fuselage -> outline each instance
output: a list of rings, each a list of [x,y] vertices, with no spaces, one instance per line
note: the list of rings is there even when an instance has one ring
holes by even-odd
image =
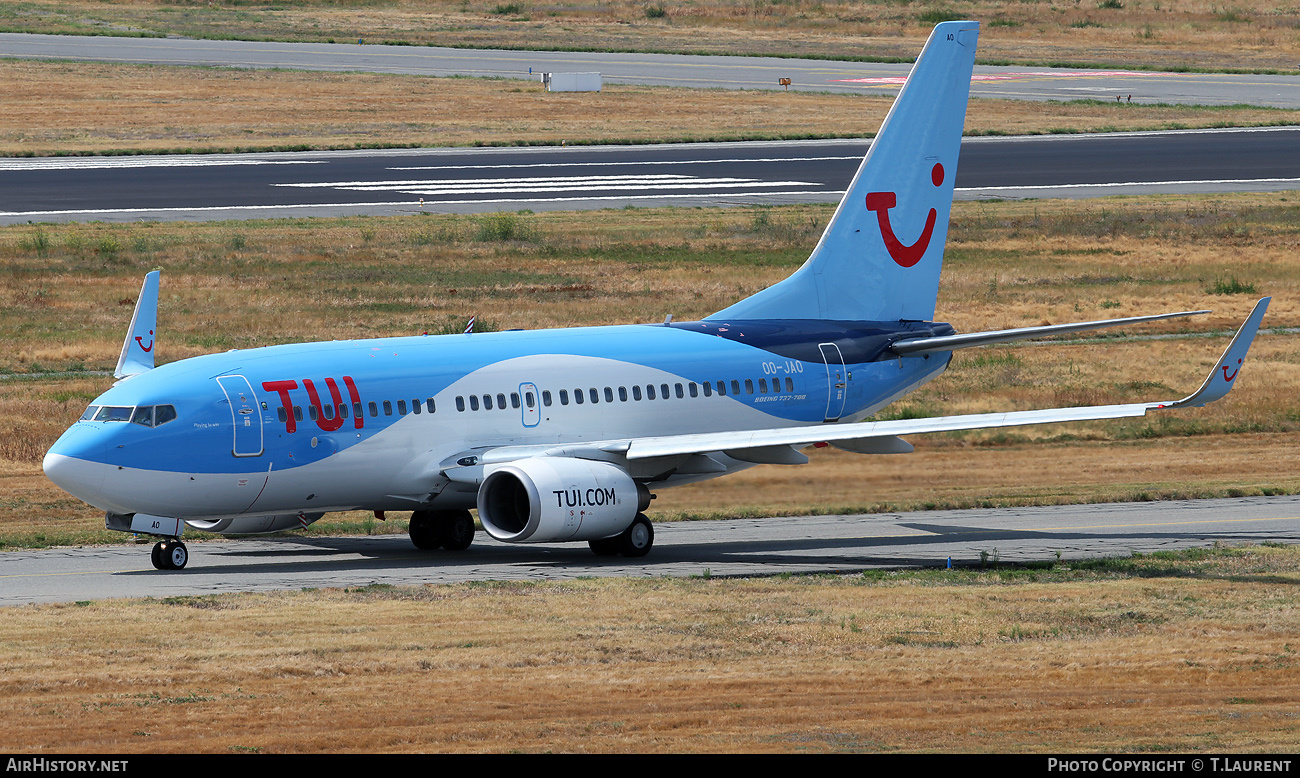
[[[85,416],[59,439],[45,459],[46,473],[65,490],[108,513],[154,515],[213,522],[226,517],[359,509],[392,510],[473,505],[473,490],[448,489],[443,469],[466,455],[503,446],[551,446],[678,434],[856,421],[943,372],[949,355],[900,358],[887,351],[893,339],[952,333],[948,324],[781,320],[638,325],[320,342],[226,352],[169,363],[119,382],[92,403]],[[746,465],[724,459],[729,469],[712,474],[665,473],[656,477],[658,487],[718,475]]]

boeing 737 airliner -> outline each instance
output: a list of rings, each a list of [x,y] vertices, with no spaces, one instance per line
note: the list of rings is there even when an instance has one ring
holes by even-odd
[[[646,555],[654,530],[644,514],[653,490],[725,475],[759,463],[806,463],[802,448],[827,443],[862,454],[910,452],[903,434],[1145,415],[1149,410],[1203,405],[1225,395],[1232,386],[1269,301],[1261,300],[1199,391],[1179,401],[876,422],[862,420],[944,372],[955,349],[1184,315],[1190,312],[962,335],[933,320],[978,31],[976,22],[956,21],[937,25],[821,239],[802,268],[776,285],[697,322],[320,342],[231,351],[154,366],[159,273],[147,275],[116,369],[118,379],[53,446],[43,461],[46,474],[60,487],[105,512],[109,529],[159,536],[152,560],[159,569],[183,569],[189,553],[180,539],[186,526],[215,533],[264,533],[305,526],[330,511],[413,510],[409,533],[418,548],[465,549],[475,534],[471,507],[490,536],[512,543],[586,541],[597,554]]]

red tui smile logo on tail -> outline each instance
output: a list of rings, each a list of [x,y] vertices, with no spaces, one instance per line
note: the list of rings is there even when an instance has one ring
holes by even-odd
[[[867,194],[865,202],[867,210],[876,211],[883,241],[890,256],[901,267],[910,268],[918,262],[928,247],[937,219],[937,210],[930,209],[925,226],[919,238],[910,245],[902,243],[895,234],[890,221],[889,210],[897,205],[896,192],[872,192]],[[942,164],[936,163],[931,170],[932,183],[937,187],[944,182],[944,170]]]

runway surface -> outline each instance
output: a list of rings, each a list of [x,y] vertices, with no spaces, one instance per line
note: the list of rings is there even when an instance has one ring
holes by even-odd
[[[190,543],[191,562],[185,571],[156,571],[149,562],[150,544],[7,552],[0,555],[0,605],[80,601],[119,597],[157,597],[324,587],[452,583],[471,580],[560,580],[586,576],[739,576],[790,573],[836,573],[915,566],[975,565],[985,561],[1047,561],[1115,556],[1227,543],[1300,542],[1300,497],[1286,496],[1172,502],[761,519],[658,524],[652,554],[641,560],[595,557],[584,544],[507,545],[493,541],[481,532],[467,552],[418,552],[405,536],[273,539]]]
[[[196,40],[91,36],[64,36],[0,33],[0,57],[11,57],[229,67],[378,72],[439,76],[468,76],[537,79],[541,72],[599,72],[606,83],[737,89],[783,89],[778,80],[789,77],[793,90],[893,94],[911,68],[909,63],[881,63],[772,58],[657,54],[480,50],[409,46]],[[972,97],[1035,100],[1122,99],[1137,103],[1232,104],[1300,108],[1300,75],[1177,73],[1125,70],[976,66],[972,84]]]
[[[381,215],[670,206],[717,206],[838,201],[869,145],[865,140],[835,140],[559,148],[431,149],[209,155],[0,159],[0,224],[71,221],[206,220],[296,216]],[[1300,127],[1090,135],[970,138],[963,140],[956,182],[958,199],[1089,197],[1130,194],[1292,190],[1300,186]]]

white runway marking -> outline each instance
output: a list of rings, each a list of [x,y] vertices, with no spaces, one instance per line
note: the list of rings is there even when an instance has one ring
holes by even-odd
[[[1112,188],[1154,186],[1173,186],[1227,184],[1236,185],[1257,184],[1300,183],[1300,178],[1263,178],[1259,179],[1216,179],[1194,180],[1149,181],[1098,183],[1066,183],[1046,185],[1028,185],[990,186],[966,188],[956,188],[957,192],[1013,191],[1030,190],[1047,190],[1067,188]]]
[[[777,158],[725,159],[674,160],[619,162],[617,166],[666,165],[678,166],[692,164],[736,164],[792,162],[862,160],[861,155],[845,156],[793,157]],[[612,163],[604,162],[571,162],[567,163],[546,163],[479,165],[418,166],[404,167],[389,167],[388,170],[403,171],[438,170],[519,169],[561,167],[608,167]]]
[[[214,155],[201,157],[185,156],[155,157],[84,157],[25,159],[0,159],[0,172],[143,168],[164,167],[203,167],[324,164],[323,160],[298,160],[280,161],[243,158],[227,158]]]
[[[801,187],[818,187],[817,183],[796,181],[764,181],[746,178],[708,178],[671,174],[654,175],[571,176],[514,178],[433,179],[299,183],[281,183],[274,186],[293,188],[325,188],[369,192],[397,191],[424,197],[448,197],[481,194],[509,194],[530,195],[551,193],[572,192],[575,199],[591,199],[591,195],[606,192],[640,192],[698,190],[702,189],[723,190]]]

